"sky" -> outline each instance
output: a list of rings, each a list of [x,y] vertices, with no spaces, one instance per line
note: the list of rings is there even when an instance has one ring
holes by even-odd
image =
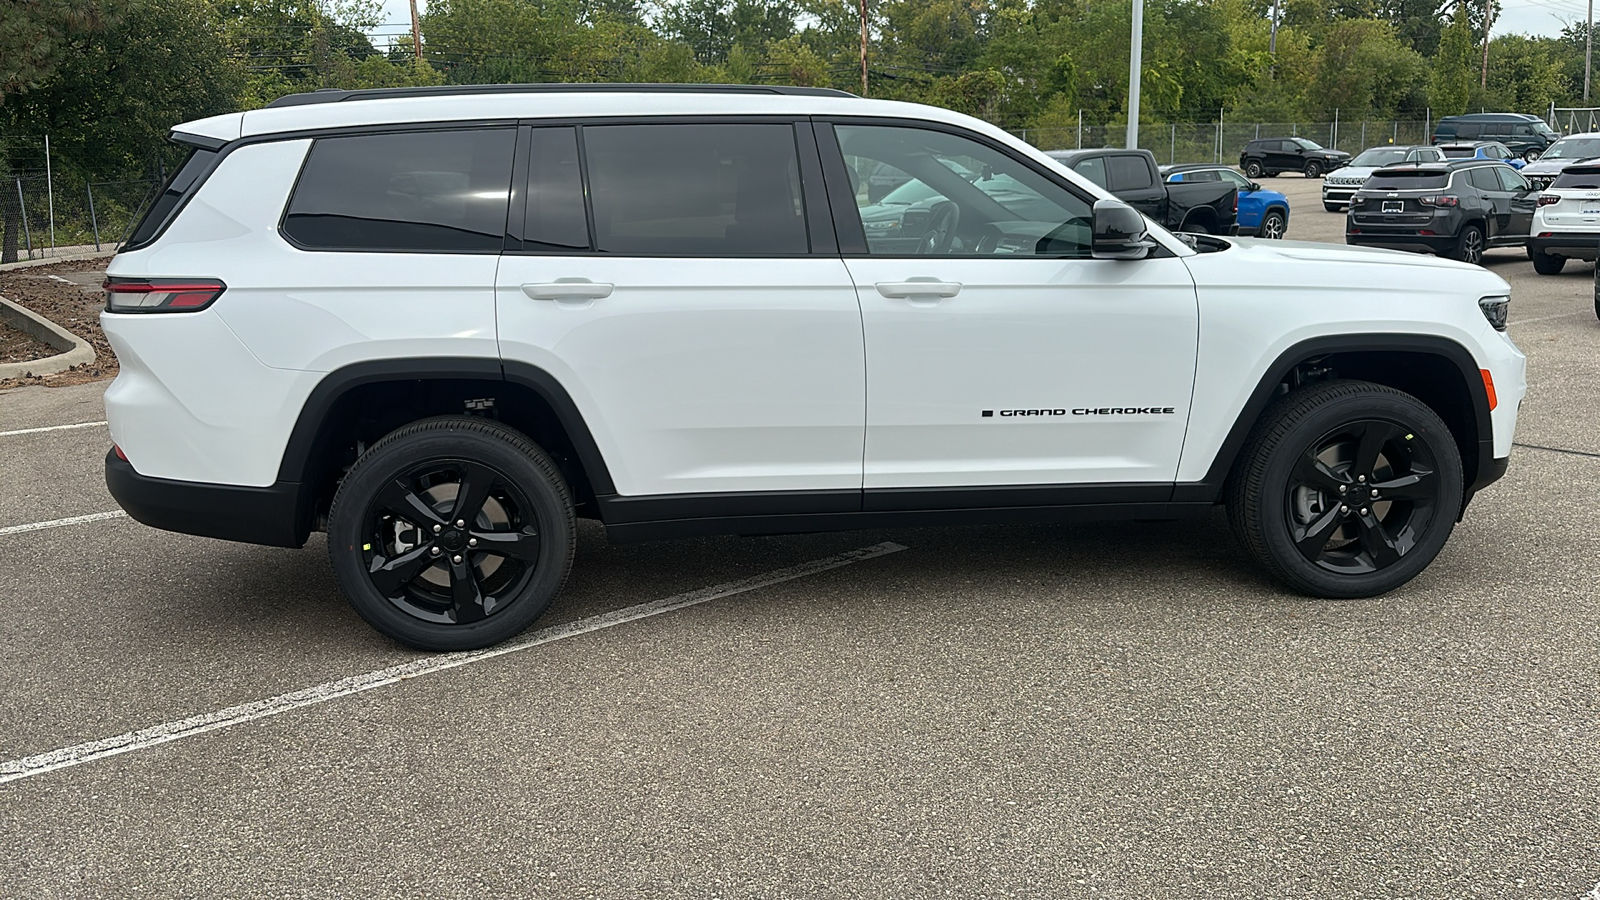
[[[1557,36],[1567,22],[1583,22],[1588,14],[1587,0],[1501,0],[1502,12],[1493,29],[1494,34],[1520,33],[1534,35]],[[405,0],[383,0],[384,24],[373,33],[374,42],[384,46],[391,36],[407,33],[409,29],[409,3]],[[426,9],[425,0],[418,0],[419,12]]]

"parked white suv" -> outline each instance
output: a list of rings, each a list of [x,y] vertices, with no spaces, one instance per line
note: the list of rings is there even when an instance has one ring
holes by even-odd
[[[1177,238],[994,126],[949,111],[822,90],[755,87],[536,86],[317,92],[177,127],[172,138],[194,149],[109,270],[104,325],[123,367],[105,396],[113,441],[106,481],[131,516],[162,529],[291,547],[324,529],[336,576],[357,611],[382,632],[417,648],[464,649],[503,640],[534,622],[562,586],[572,561],[576,515],[600,520],[614,540],[974,523],[1197,516],[1224,502],[1243,546],[1288,586],[1321,597],[1369,597],[1407,582],[1436,556],[1470,497],[1505,471],[1524,382],[1524,358],[1504,333],[1508,284],[1479,267],[1425,257],[1296,242]],[[858,211],[872,202],[863,174],[895,171],[943,198],[888,231],[865,229]],[[977,182],[1006,178],[1004,193]]]
[[[1570,165],[1555,177],[1552,184],[1539,195],[1530,230],[1527,251],[1537,273],[1545,275],[1559,274],[1569,258],[1595,261],[1600,245],[1600,165],[1586,162]]]

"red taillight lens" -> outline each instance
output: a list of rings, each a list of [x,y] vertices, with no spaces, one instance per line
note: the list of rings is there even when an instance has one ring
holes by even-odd
[[[119,446],[114,444],[112,449],[118,459],[124,462],[129,462],[128,458],[123,450]]]
[[[1446,207],[1454,207],[1458,206],[1458,198],[1451,195],[1420,196],[1417,201],[1423,206]]]
[[[182,312],[193,312],[207,307],[225,291],[225,284],[215,279],[128,279],[112,277],[103,284],[106,300],[106,311],[116,313]]]
[[[1560,202],[1561,197],[1547,194],[1541,194],[1538,199],[1538,205],[1542,207],[1543,206],[1553,205]]]

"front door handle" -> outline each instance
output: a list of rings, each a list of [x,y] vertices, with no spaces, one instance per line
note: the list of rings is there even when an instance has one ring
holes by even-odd
[[[903,282],[884,282],[876,283],[875,287],[881,295],[887,298],[948,298],[957,296],[962,288],[961,283],[942,282],[930,280],[913,280]]]
[[[520,285],[523,293],[531,299],[540,300],[599,299],[607,297],[612,293],[615,285],[608,283],[598,283],[583,279],[562,279],[549,283],[532,283]]]

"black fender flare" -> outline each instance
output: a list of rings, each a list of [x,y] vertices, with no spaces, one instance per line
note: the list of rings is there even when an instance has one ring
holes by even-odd
[[[562,383],[547,371],[527,363],[489,358],[453,357],[428,357],[370,360],[348,365],[327,373],[306,398],[287,441],[278,472],[278,482],[302,483],[319,432],[338,400],[349,391],[362,385],[385,382],[438,379],[467,379],[505,381],[531,390],[550,406],[571,441],[594,491],[598,494],[615,493],[614,485],[603,457],[580,411]],[[301,516],[309,516],[309,500],[302,491]]]
[[[1478,447],[1476,468],[1465,473],[1469,496],[1499,476],[1503,469],[1496,473],[1493,452],[1493,428],[1487,394],[1477,362],[1469,350],[1456,341],[1438,336],[1398,334],[1346,334],[1325,336],[1304,340],[1283,351],[1263,372],[1255,388],[1234,422],[1202,481],[1176,484],[1173,501],[1218,502],[1238,456],[1257,421],[1274,398],[1278,387],[1298,365],[1312,359],[1337,353],[1406,352],[1423,353],[1442,357],[1454,364],[1461,374],[1471,401]]]

